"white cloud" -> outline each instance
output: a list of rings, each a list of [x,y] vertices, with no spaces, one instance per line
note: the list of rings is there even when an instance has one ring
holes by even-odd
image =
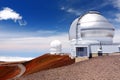
[[[65,7],[63,6],[59,9],[64,10],[65,10]]]
[[[25,20],[24,22],[22,19],[22,15],[21,17],[20,14],[16,12],[12,9],[8,7],[6,7],[4,8],[2,9],[4,10],[0,10],[0,20],[10,20],[8,19],[14,20],[14,22],[18,21],[18,22],[22,27],[22,25],[26,25],[27,24]]]
[[[74,9],[70,8],[67,10],[67,12],[72,13],[76,15],[80,15],[81,13],[78,11]]]
[[[120,0],[110,0],[108,1],[112,2],[113,6],[116,8],[120,9]]]
[[[52,30],[40,30],[36,31],[38,34],[41,34],[45,36],[45,35],[50,34],[54,34],[58,31]]]
[[[21,17],[23,16],[19,16],[21,15],[17,13],[10,8],[6,7],[7,8],[2,8],[4,9],[0,11],[0,20],[6,20],[11,19],[15,21],[23,18]]]
[[[28,61],[34,59],[31,57],[12,57],[8,56],[10,57],[6,56],[0,56],[0,61],[11,62],[24,61]]]
[[[55,34],[58,35],[59,34],[63,34],[65,33],[61,33],[54,30],[37,30],[39,31],[26,32],[2,32],[1,30],[0,35],[0,40],[6,38],[15,38],[28,37],[33,37],[33,36],[35,37],[44,36],[42,37],[51,36]]]
[[[118,14],[115,14],[115,18],[116,16],[115,20],[116,22],[120,22],[120,13],[116,13]]]
[[[80,11],[77,10],[72,8],[65,8],[64,6],[60,8],[62,9],[61,10],[65,11],[72,14],[79,15],[81,14]]]
[[[19,19],[21,20],[18,20],[19,25],[22,26],[27,25],[27,22],[25,20]]]

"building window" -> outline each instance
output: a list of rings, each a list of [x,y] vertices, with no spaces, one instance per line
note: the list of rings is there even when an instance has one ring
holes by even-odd
[[[76,51],[80,51],[83,52],[84,51],[84,47],[80,47],[76,49],[78,50]]]

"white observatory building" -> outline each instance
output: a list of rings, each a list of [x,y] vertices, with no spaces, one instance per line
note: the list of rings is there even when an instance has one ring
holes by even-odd
[[[120,44],[116,43],[113,43],[114,32],[115,30],[114,26],[110,23],[109,22],[109,21],[98,12],[94,11],[89,11],[89,12],[75,19],[72,23],[70,27],[69,34],[69,38],[71,46],[71,55],[75,57],[89,57],[93,55],[95,53],[99,53],[99,52],[103,53],[107,53],[120,52],[119,50]]]

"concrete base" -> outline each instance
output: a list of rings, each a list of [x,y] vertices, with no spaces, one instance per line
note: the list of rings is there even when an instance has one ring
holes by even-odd
[[[84,60],[89,60],[89,58],[87,57],[75,57],[75,62],[86,61]],[[102,56],[107,56],[116,55],[120,55],[120,53],[102,53]],[[94,53],[93,52],[92,57],[99,57],[98,54],[99,53]]]
[[[112,53],[107,55],[110,55],[108,56],[113,55],[120,55],[120,53]]]
[[[76,62],[84,61],[90,59],[87,57],[76,57],[75,59],[75,63]]]
[[[120,53],[102,53],[102,56],[106,56],[115,55],[120,55]],[[93,52],[92,57],[98,57],[98,53],[94,53]]]
[[[98,57],[98,54],[97,53],[93,53],[92,56],[93,57]]]

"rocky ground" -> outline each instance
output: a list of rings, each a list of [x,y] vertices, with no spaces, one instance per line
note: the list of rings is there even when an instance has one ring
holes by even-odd
[[[43,71],[32,74],[25,76],[22,77],[16,80],[120,80],[120,55],[118,56],[119,55],[114,56],[114,55],[112,56],[105,56],[89,59],[91,60],[88,60],[80,62],[67,66],[57,68]]]

